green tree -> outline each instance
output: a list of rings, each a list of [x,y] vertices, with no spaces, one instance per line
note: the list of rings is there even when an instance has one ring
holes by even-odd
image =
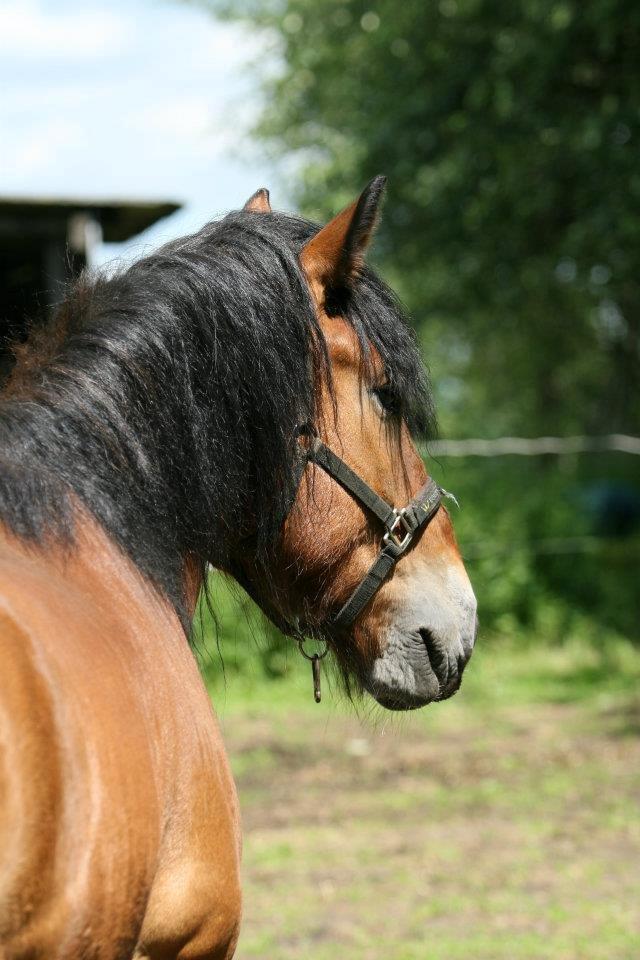
[[[640,5],[634,0],[299,0],[210,0],[218,15],[244,21],[275,39],[277,68],[261,75],[264,109],[254,132],[283,158],[299,209],[320,220],[329,216],[372,176],[382,171],[389,176],[388,202],[377,245],[378,262],[416,317],[432,367],[446,432],[639,431],[638,363],[640,356]]]

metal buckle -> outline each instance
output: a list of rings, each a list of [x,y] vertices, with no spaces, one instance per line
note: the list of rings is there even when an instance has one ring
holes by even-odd
[[[383,537],[383,544],[392,543],[399,551],[403,552],[407,547],[411,541],[413,536],[413,529],[409,524],[405,516],[405,507],[400,510],[394,509],[394,520]],[[400,531],[404,531],[403,535],[400,535]]]

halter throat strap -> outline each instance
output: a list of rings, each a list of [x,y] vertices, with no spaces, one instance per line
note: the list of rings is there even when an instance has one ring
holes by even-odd
[[[379,519],[385,529],[380,550],[374,562],[365,576],[333,619],[331,625],[338,628],[345,628],[351,624],[373,597],[400,558],[408,548],[417,533],[426,527],[440,508],[443,491],[431,477],[404,508],[396,509],[383,499],[336,454],[321,441],[319,437],[313,435],[308,446],[308,459],[319,466],[353,497]]]

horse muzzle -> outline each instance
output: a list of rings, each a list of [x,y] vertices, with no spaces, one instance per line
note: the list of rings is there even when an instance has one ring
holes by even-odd
[[[444,608],[436,602],[425,600],[406,605],[390,619],[383,633],[380,655],[374,659],[362,677],[365,688],[385,708],[393,710],[412,710],[433,702],[447,699],[457,692],[461,684],[463,673],[474,649],[478,626],[475,598],[469,585],[467,590],[458,592],[454,603],[446,604]]]

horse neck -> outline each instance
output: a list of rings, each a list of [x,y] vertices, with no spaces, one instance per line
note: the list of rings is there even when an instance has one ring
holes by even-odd
[[[194,554],[187,554],[184,562],[183,581],[185,612],[190,623],[193,619],[195,612],[199,597],[204,584],[204,579],[202,565]]]
[[[0,457],[6,470],[0,488],[0,518],[13,534],[37,544],[73,540],[82,515],[90,514],[143,574],[171,601],[186,627],[193,612],[202,580],[203,561],[198,561],[198,544],[190,543],[187,531],[205,527],[206,518],[193,516],[199,498],[197,465],[188,458],[191,445],[189,417],[184,416],[177,430],[178,417],[170,404],[181,405],[145,353],[127,355],[127,335],[133,343],[140,330],[123,331],[120,342],[95,332],[89,350],[82,345],[84,303],[65,302],[54,325],[19,353],[16,369],[0,399]],[[171,477],[168,465],[184,460],[185,482],[180,485],[177,467]],[[119,351],[122,359],[120,368],[113,362]],[[136,370],[138,382],[130,373]]]
[[[204,574],[206,563],[230,571],[238,544],[255,534],[255,555],[267,555],[295,493],[295,430],[312,415],[313,401],[308,379],[312,364],[313,307],[296,271],[274,268],[270,249],[264,272],[254,276],[230,242],[216,246],[206,231],[133,265],[123,275],[78,284],[60,312],[56,326],[25,350],[4,401],[0,401],[0,459],[14,468],[5,502],[0,482],[0,518],[16,533],[37,542],[51,533],[68,535],[72,499],[87,509],[135,565],[183,614],[192,605],[194,564]],[[243,224],[233,237],[239,243],[247,235]],[[263,280],[274,271],[272,284]]]

